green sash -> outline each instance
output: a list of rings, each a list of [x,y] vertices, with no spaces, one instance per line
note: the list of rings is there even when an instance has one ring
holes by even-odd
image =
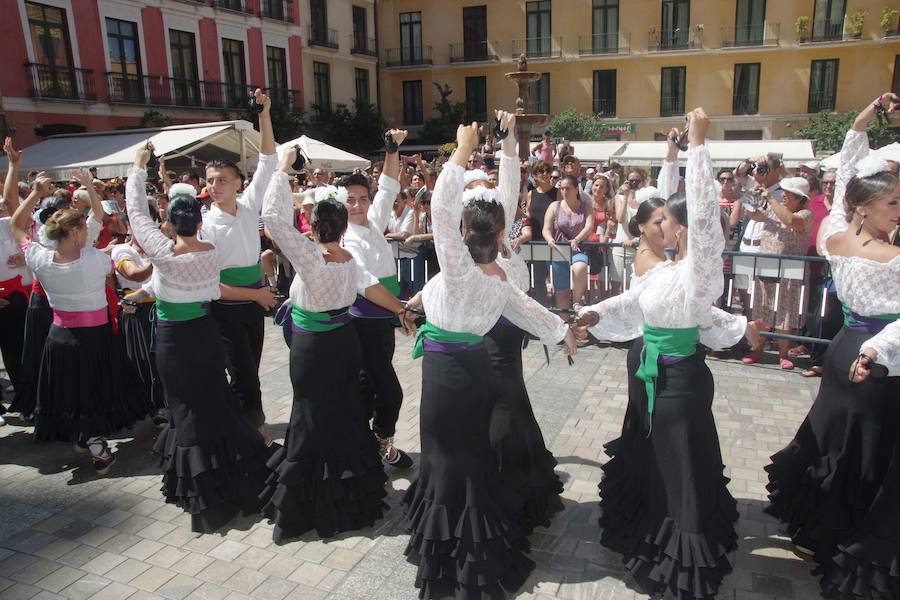
[[[291,311],[291,318],[294,325],[306,331],[317,332],[325,332],[335,330],[345,325],[346,321],[335,322],[334,320],[338,319],[347,314],[346,312],[338,315],[331,315],[325,312],[315,312],[306,310],[292,304]]]
[[[249,287],[260,283],[262,276],[261,262],[244,267],[231,267],[220,270],[220,283],[231,286],[240,287]]]
[[[483,340],[483,336],[469,333],[463,333],[448,331],[438,327],[426,321],[424,325],[418,328],[416,339],[412,355],[414,360],[424,355],[424,338],[426,337],[434,342],[464,344],[474,345],[479,343]]]
[[[842,311],[844,315],[844,324],[849,327],[853,327],[855,325],[864,325],[864,323],[858,320],[855,315],[847,306],[842,303]],[[887,314],[883,315],[876,315],[863,317],[869,319],[889,321],[893,321],[900,320],[900,314]]]
[[[395,296],[400,297],[400,287],[399,282],[396,275],[392,275],[385,277],[379,279],[379,283],[382,285]]]
[[[648,400],[648,412],[650,420],[650,426],[647,437],[652,433],[652,419],[655,407],[655,394],[656,382],[659,372],[659,359],[660,355],[684,357],[692,356],[696,351],[696,346],[699,340],[699,327],[675,329],[651,327],[645,323],[643,335],[644,339],[644,346],[641,356],[641,364],[635,375],[645,383]]]
[[[166,321],[186,321],[196,319],[207,315],[207,311],[204,308],[204,303],[199,301],[195,302],[186,302],[184,303],[170,302],[158,299],[156,301],[156,313],[158,319]]]

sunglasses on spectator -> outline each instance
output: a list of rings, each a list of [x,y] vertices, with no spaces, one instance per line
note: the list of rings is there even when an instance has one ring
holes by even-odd
[[[734,181],[736,179],[732,176],[721,176],[719,179],[720,182]]]
[[[825,186],[832,186],[832,187],[836,185],[836,182],[834,181],[823,181],[822,184],[823,188]]]
[[[557,175],[552,175],[550,176],[551,180],[556,180],[560,179],[561,176]]]

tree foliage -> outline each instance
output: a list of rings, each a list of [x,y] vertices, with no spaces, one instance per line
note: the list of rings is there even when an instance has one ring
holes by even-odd
[[[383,146],[384,120],[373,104],[357,102],[351,107],[340,103],[332,110],[311,123],[308,134],[314,138],[355,154],[366,156]]]
[[[836,152],[840,150],[847,131],[851,128],[858,113],[854,112],[836,114],[826,112],[822,112],[811,117],[806,125],[796,130],[793,137],[799,139],[809,139],[815,141],[816,152]],[[877,121],[873,121],[868,128],[869,142],[872,147],[877,148],[892,143],[896,136],[890,129],[880,126]]]
[[[139,125],[142,128],[154,128],[170,126],[174,123],[170,117],[154,109],[149,109],[144,112],[140,118]]]
[[[600,119],[592,115],[588,115],[578,112],[575,108],[570,108],[553,117],[548,124],[547,128],[555,138],[563,137],[572,140],[594,140],[601,139],[601,127],[602,123]]]
[[[420,138],[422,143],[431,144],[443,144],[455,140],[458,125],[463,122],[465,111],[465,103],[449,100],[454,90],[447,84],[441,85],[433,83],[441,98],[433,105],[437,116],[425,121]]]

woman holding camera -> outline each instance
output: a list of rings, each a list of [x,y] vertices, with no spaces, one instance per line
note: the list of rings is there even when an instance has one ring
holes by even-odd
[[[763,201],[757,210],[746,213],[751,220],[763,223],[760,239],[759,251],[764,254],[804,255],[809,242],[815,216],[807,206],[809,201],[809,184],[803,177],[791,177],[780,180],[781,196],[763,190],[761,196]],[[806,311],[800,305],[806,280],[759,276],[755,280],[754,298],[754,316],[780,333],[793,333],[800,325],[800,315]],[[795,366],[788,356],[789,339],[778,339],[780,369],[791,370]],[[761,347],[743,359],[744,364],[752,364],[759,360],[762,351]]]
[[[636,196],[638,191],[647,185],[647,174],[641,169],[633,169],[627,174],[627,178],[614,200],[614,219],[618,226],[614,235],[607,229],[607,238],[623,246],[611,249],[612,259],[612,267],[610,275],[614,295],[625,289],[632,272],[632,266],[638,241],[629,234],[628,227],[630,220],[634,217],[640,203]]]
[[[820,225],[818,249],[828,260],[844,312],[844,326],[826,351],[819,394],[791,444],[773,456],[768,467],[769,513],[777,517],[800,550],[811,553],[820,565],[822,591],[826,597],[851,594],[858,599],[900,598],[900,522],[896,519],[900,498],[900,316],[900,248],[890,244],[889,236],[900,220],[900,183],[883,159],[870,153],[866,129],[875,116],[900,109],[900,98],[887,92],[861,111],[845,138],[835,194],[830,214]]]

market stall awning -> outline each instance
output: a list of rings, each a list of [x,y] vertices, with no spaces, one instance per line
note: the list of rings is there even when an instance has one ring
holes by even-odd
[[[895,142],[873,151],[876,154],[886,159],[900,162],[900,142]],[[830,156],[822,161],[821,165],[823,169],[837,169],[840,165],[840,151]]]
[[[782,153],[784,164],[789,168],[797,168],[803,163],[815,159],[812,140],[774,140],[728,141],[709,140],[707,143],[714,167],[734,167],[743,159],[764,155],[770,152]],[[622,149],[609,158],[626,166],[661,166],[667,151],[667,144],[663,142],[638,141],[625,143]],[[678,159],[682,167],[687,161],[687,152],[680,152]],[[577,149],[579,142],[573,142]]]
[[[278,146],[279,154],[282,148],[299,145],[310,161],[309,168],[318,168],[338,172],[349,172],[355,169],[366,169],[372,164],[369,160],[307,136],[303,135],[298,138],[283,143]]]
[[[214,158],[232,160],[239,163],[245,172],[256,165],[260,145],[259,134],[248,121],[238,120],[209,123],[190,124],[158,128],[124,130],[52,136],[45,141],[25,148],[20,170],[23,174],[29,171],[46,171],[53,180],[68,180],[75,169],[96,167],[100,178],[112,178],[126,175],[138,147],[150,141],[154,144],[157,154],[169,158],[190,157],[203,163]],[[6,170],[6,158],[0,160],[0,170]]]

